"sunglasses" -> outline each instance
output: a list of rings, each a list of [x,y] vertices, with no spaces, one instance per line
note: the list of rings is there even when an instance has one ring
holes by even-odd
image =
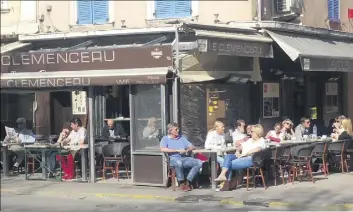
[[[307,124],[312,123],[310,121],[306,121],[308,122],[304,122]]]

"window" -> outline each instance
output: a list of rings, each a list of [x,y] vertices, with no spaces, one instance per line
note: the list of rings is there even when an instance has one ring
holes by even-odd
[[[191,16],[192,12],[192,1],[190,0],[177,0],[173,1],[169,0],[156,0],[155,3],[155,9],[154,14],[155,18],[165,19],[166,18],[180,18],[187,17]]]
[[[8,10],[8,1],[6,0],[2,0],[1,3],[1,10]]]
[[[340,10],[340,0],[328,0],[328,20],[334,22],[338,22],[340,18],[339,12]]]
[[[77,24],[100,24],[107,23],[109,19],[109,11],[108,4],[109,4],[108,0],[95,0],[91,1],[83,0],[78,0],[77,3]]]
[[[276,11],[281,13],[282,12],[288,12],[290,11],[291,1],[292,0],[276,0]]]

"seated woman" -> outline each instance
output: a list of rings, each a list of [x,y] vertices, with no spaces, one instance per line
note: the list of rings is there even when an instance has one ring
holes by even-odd
[[[283,133],[281,131],[281,123],[276,123],[274,126],[274,130],[270,130],[267,134],[265,138],[270,140],[271,141],[277,142],[281,142],[281,141],[283,137]]]
[[[342,115],[337,117],[336,116],[335,121],[333,125],[333,130],[331,136],[332,139],[334,140],[338,140],[338,138],[340,134],[342,131],[342,121],[347,118],[346,117]]]
[[[352,122],[350,118],[346,118],[342,120],[342,122],[341,126],[339,130],[339,133],[338,140],[348,140],[353,139]]]
[[[281,130],[283,134],[283,140],[291,140],[295,138],[295,134],[293,128],[294,124],[293,123],[290,119],[285,119],[282,123],[282,130]]]
[[[222,171],[216,180],[217,181],[226,181],[221,191],[225,191],[233,189],[235,186],[231,186],[230,183],[232,170],[238,170],[250,167],[253,165],[252,155],[257,152],[261,151],[266,148],[266,143],[263,137],[264,133],[263,129],[261,125],[257,124],[252,126],[251,134],[251,138],[246,141],[247,142],[242,143],[240,147],[235,154],[228,154],[225,156]]]
[[[157,128],[157,121],[156,117],[151,117],[148,121],[147,125],[143,130],[143,137],[144,139],[148,139],[157,138],[159,134],[159,130]]]
[[[223,123],[219,121],[215,121],[214,126],[208,133],[206,138],[205,145],[205,149],[212,150],[216,150],[218,151],[217,158],[217,162],[222,166],[224,160],[222,156],[225,155],[221,151],[222,148],[225,148],[225,142],[224,125]]]
[[[77,152],[81,149],[81,145],[85,144],[86,138],[86,129],[82,126],[82,122],[79,118],[75,118],[70,121],[71,133],[68,128],[64,128],[60,134],[58,141],[60,143],[65,147],[63,148],[69,149],[70,154],[66,157],[66,161],[63,157],[62,164],[62,168],[65,174],[63,177],[65,179],[71,179],[75,177],[74,168],[74,159],[77,154]]]

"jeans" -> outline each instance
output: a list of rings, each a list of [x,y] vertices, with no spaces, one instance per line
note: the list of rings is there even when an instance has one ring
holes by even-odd
[[[54,173],[55,171],[56,159],[56,155],[59,154],[55,151],[56,152],[49,152],[45,153],[48,155],[46,155],[47,159],[47,163],[48,171]]]
[[[227,179],[230,180],[231,180],[232,174],[232,170],[238,170],[250,167],[254,164],[253,163],[252,156],[243,157],[241,158],[237,158],[236,155],[232,154],[227,154],[224,158],[223,168],[227,168],[228,169],[227,174]]]
[[[25,156],[24,147],[23,147],[19,145],[15,144],[16,145],[11,145],[8,150],[11,151],[17,155],[17,159],[16,161],[18,164],[19,166],[24,160]]]
[[[187,176],[187,180],[190,182],[192,182],[194,178],[201,168],[203,163],[202,162],[201,160],[190,157],[170,157],[170,166],[174,168],[175,168],[177,180],[180,182],[184,181],[185,180],[184,173],[184,169],[190,169],[190,170]]]
[[[218,164],[219,164],[220,167],[222,167],[224,162],[224,158],[219,156],[217,156],[217,160],[216,158]]]

